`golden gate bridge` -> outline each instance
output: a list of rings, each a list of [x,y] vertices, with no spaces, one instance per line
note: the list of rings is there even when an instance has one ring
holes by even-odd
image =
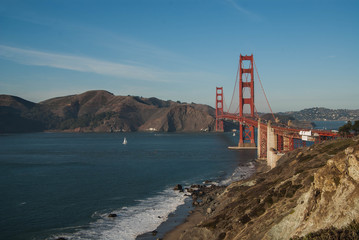
[[[216,87],[216,131],[224,131],[223,124],[223,120],[229,120],[239,122],[239,137],[238,146],[228,148],[233,149],[257,149],[257,154],[259,159],[266,159],[268,164],[273,168],[276,164],[277,160],[285,153],[312,143],[319,143],[325,140],[339,137],[338,133],[325,130],[308,129],[294,128],[282,123],[278,121],[268,121],[262,120],[257,110],[255,103],[255,72],[257,81],[260,85],[268,107],[273,118],[276,119],[273,113],[263,87],[252,55],[240,55],[235,86],[229,107],[227,108],[224,98],[223,91],[223,87]],[[234,104],[236,97],[237,84],[238,82],[239,100],[238,104]],[[236,110],[233,111],[233,105],[237,105]],[[256,140],[255,142],[255,134],[257,134]]]

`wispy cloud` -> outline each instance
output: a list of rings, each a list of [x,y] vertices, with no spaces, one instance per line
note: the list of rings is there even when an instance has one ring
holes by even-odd
[[[166,70],[146,65],[145,67],[135,63],[131,64],[125,64],[113,62],[86,57],[62,54],[46,52],[35,50],[31,50],[3,45],[0,45],[0,58],[26,65],[37,66],[42,66],[88,73],[93,73],[102,75],[113,76],[125,80],[131,79],[144,81],[164,83],[174,83],[181,84],[185,82],[194,82],[205,79],[208,81],[213,81],[224,77],[214,73],[199,71],[183,71],[179,72]]]
[[[229,3],[238,11],[242,14],[247,15],[245,16],[249,17],[254,20],[260,20],[261,18],[261,17],[254,13],[244,8],[235,2],[235,0],[224,0]]]
[[[8,60],[27,65],[40,66],[44,66],[62,69],[106,75],[114,76],[122,78],[149,81],[165,82],[171,80],[171,76],[175,73],[165,71],[158,69],[127,64],[123,64],[86,57],[52,53],[34,50],[30,50],[2,45],[0,45],[0,57]]]

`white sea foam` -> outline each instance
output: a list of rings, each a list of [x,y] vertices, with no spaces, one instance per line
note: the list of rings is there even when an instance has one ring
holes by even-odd
[[[255,173],[255,166],[253,162],[248,162],[247,164],[241,165],[236,168],[232,174],[232,175],[225,179],[219,182],[219,185],[228,185],[233,182],[241,180],[249,177],[253,174]]]
[[[129,207],[124,207],[116,211],[107,212],[102,214],[98,213],[94,213],[94,217],[100,217],[97,221],[91,223],[89,227],[70,234],[58,234],[53,236],[49,239],[55,239],[61,237],[76,240],[89,239],[99,239],[116,240],[120,239],[127,240],[135,239],[139,235],[155,230],[161,223],[167,220],[169,214],[175,211],[178,206],[184,204],[186,198],[185,194],[171,189],[167,189],[154,197],[139,201],[137,205]],[[117,214],[117,218],[109,218],[108,214],[113,213]]]

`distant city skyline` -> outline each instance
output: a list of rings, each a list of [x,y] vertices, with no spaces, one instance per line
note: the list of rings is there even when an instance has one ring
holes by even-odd
[[[67,1],[59,0],[46,1],[36,0],[3,0],[0,6],[0,94],[15,95],[31,101],[38,102],[49,98],[81,93],[90,90],[106,90],[117,95],[133,95],[147,97],[155,97],[166,100],[201,103],[214,106],[216,86],[223,86],[225,99],[231,99],[236,76],[239,55],[253,55],[268,99],[274,112],[293,111],[314,107],[322,107],[334,109],[359,109],[359,15],[359,2],[354,0],[275,0],[271,1],[259,0],[121,0],[116,1],[78,0]]]

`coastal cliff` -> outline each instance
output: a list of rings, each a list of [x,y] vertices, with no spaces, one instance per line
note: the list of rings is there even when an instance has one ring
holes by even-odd
[[[359,239],[359,230],[357,222],[359,218],[359,137],[355,138],[331,141],[296,150],[285,155],[279,160],[277,167],[271,170],[261,170],[251,178],[230,184],[222,193],[217,193],[213,197],[208,197],[201,206],[196,208],[196,214],[190,216],[186,223],[186,228],[179,227],[166,235],[165,239],[289,239],[299,239],[305,236],[309,239]]]

